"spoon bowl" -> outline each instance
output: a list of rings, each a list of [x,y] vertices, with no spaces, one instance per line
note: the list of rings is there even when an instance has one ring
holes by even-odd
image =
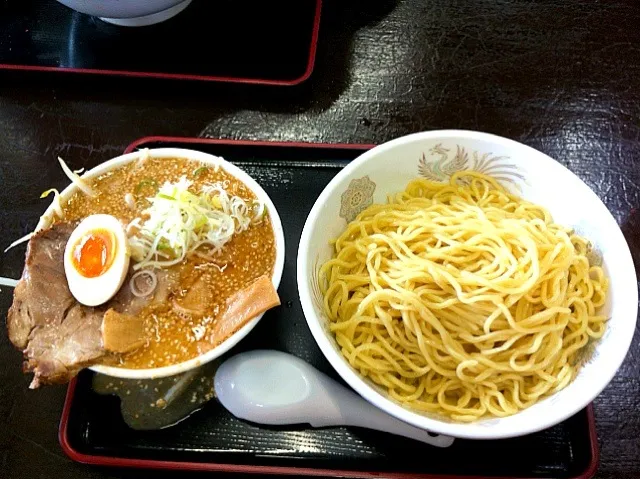
[[[273,350],[255,350],[239,354],[225,361],[217,370],[214,380],[214,389],[221,404],[238,418],[261,424],[274,425],[300,424],[307,423],[313,427],[344,426],[363,427],[406,437],[439,447],[449,447],[453,441],[451,437],[431,434],[427,431],[411,426],[385,413],[299,358],[289,354]]]

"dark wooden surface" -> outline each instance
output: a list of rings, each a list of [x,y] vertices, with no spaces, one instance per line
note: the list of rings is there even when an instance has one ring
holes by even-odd
[[[640,113],[640,5],[634,0],[412,0],[326,0],[316,69],[310,81],[296,88],[285,89],[90,78],[54,75],[0,74],[0,242],[2,246],[33,228],[46,203],[37,196],[49,186],[63,187],[66,182],[54,159],[60,154],[75,168],[94,165],[120,153],[130,141],[144,135],[177,135],[322,142],[380,142],[414,131],[442,128],[464,128],[490,132],[516,139],[555,157],[587,182],[614,213],[633,249],[637,266],[640,260]],[[72,463],[63,454],[57,442],[57,427],[66,388],[57,386],[30,392],[19,369],[20,355],[0,336],[0,477],[20,478],[93,478],[184,477],[178,474],[99,469]],[[596,415],[602,455],[598,478],[640,478],[640,334],[636,333],[629,355],[615,379],[596,401]],[[21,270],[21,250],[0,256],[0,275],[18,277]],[[4,315],[11,301],[5,289],[0,295],[0,314]]]

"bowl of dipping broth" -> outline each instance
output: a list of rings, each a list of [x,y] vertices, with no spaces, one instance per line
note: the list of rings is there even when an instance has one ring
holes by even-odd
[[[111,159],[86,172],[72,172],[61,159],[60,163],[72,183],[58,194],[54,189],[55,199],[42,216],[29,243],[24,275],[15,290],[14,301],[8,317],[9,335],[13,343],[25,351],[28,369],[35,373],[34,388],[40,383],[65,382],[83,366],[112,377],[142,379],[171,376],[194,369],[226,353],[253,329],[266,311],[280,304],[277,291],[283,272],[285,248],[281,220],[273,203],[261,186],[247,173],[222,158],[188,149],[164,148],[133,152]],[[32,323],[33,333],[23,338],[24,323]],[[42,295],[48,300],[47,311],[40,315]],[[136,334],[136,344],[130,344],[129,330]],[[46,281],[53,282],[43,291],[36,289]],[[63,315],[57,326],[49,319]],[[79,317],[81,327],[69,329]],[[47,327],[37,328],[39,320],[47,323]],[[66,366],[55,369],[51,363]]]

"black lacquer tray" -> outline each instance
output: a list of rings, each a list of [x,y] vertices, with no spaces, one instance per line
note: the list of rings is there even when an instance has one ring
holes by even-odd
[[[309,78],[313,69],[320,22],[321,0],[279,0],[274,2],[261,0],[196,0],[177,16],[160,24],[142,27],[122,27],[106,23],[98,18],[76,12],[53,0],[5,0],[0,3],[0,69],[75,73],[283,85],[295,85]]]
[[[592,408],[587,408],[553,428],[524,437],[494,441],[456,440],[450,448],[440,449],[410,440],[358,428],[265,427],[246,423],[233,417],[214,398],[201,410],[177,425],[158,431],[135,431],[128,428],[121,417],[117,397],[97,395],[91,388],[92,372],[85,371],[70,385],[60,428],[60,439],[64,450],[74,460],[91,464],[129,467],[351,477],[430,478],[441,477],[588,478],[594,475],[597,466],[598,450]],[[304,319],[297,293],[295,263],[298,242],[306,216],[322,189],[344,165],[370,147],[365,145],[320,145],[285,143],[244,142],[187,138],[145,138],[130,145],[128,152],[137,148],[176,147],[195,149],[221,156],[241,167],[257,180],[270,196],[280,213],[286,240],[286,261],[279,292],[284,307],[267,312],[255,329],[228,354],[258,348],[278,349],[297,355],[334,378],[339,379],[316,345]]]

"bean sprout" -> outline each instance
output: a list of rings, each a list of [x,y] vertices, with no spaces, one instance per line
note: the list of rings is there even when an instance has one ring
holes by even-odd
[[[72,182],[76,186],[87,195],[91,197],[95,197],[96,193],[82,178],[72,171],[60,157],[57,158],[63,170],[66,175]]]
[[[33,232],[32,232],[12,242],[4,251],[4,253],[5,253],[14,247],[22,243],[29,241],[34,234]]]
[[[136,205],[135,206],[135,201],[133,196],[131,193],[127,193],[124,198],[125,204],[126,202],[127,207],[133,210],[135,209]]]

